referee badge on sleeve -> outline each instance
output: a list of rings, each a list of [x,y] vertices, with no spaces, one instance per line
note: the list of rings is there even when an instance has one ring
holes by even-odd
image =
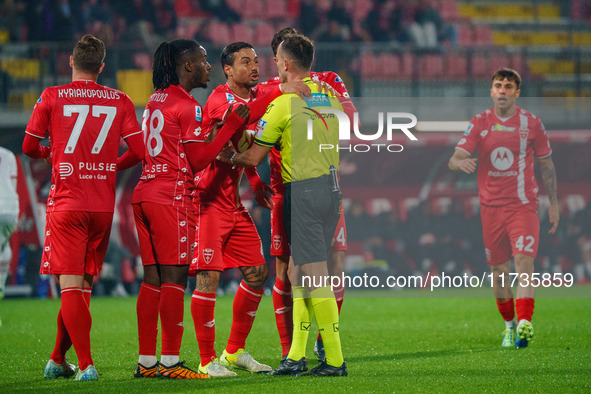
[[[258,139],[259,138],[261,137],[268,122],[262,119],[260,119],[257,124],[257,126],[255,131],[255,135]]]

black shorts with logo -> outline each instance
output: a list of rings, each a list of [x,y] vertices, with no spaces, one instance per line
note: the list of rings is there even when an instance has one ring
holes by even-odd
[[[293,259],[295,265],[301,265],[314,262],[327,261],[329,251],[340,215],[342,195],[330,174],[319,177],[285,184],[284,207],[283,213],[284,221]]]

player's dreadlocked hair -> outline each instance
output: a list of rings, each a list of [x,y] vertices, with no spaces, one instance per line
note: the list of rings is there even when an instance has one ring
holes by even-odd
[[[302,34],[294,28],[290,27],[286,27],[275,33],[273,37],[272,42],[271,44],[274,56],[278,55],[277,54],[277,49],[280,43],[284,40],[286,36],[295,34],[296,35]]]
[[[179,85],[179,78],[176,70],[178,65],[183,59],[186,54],[199,48],[201,45],[194,40],[181,39],[177,39],[169,42],[164,42],[159,46],[154,54],[153,61],[153,84],[156,91],[168,88],[171,85]]]

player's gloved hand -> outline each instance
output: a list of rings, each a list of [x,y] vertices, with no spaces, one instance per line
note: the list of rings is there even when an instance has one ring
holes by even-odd
[[[292,82],[288,82],[280,84],[279,86],[282,93],[294,93],[301,97],[302,99],[307,98],[311,98],[311,89],[305,84],[301,81],[294,81]]]
[[[276,194],[272,187],[264,182],[261,181],[261,186],[254,190],[253,193],[255,199],[260,206],[269,210],[273,209],[274,205],[273,201],[272,196]]]

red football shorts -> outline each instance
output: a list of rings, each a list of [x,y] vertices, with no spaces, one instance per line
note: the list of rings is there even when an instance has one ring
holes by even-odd
[[[291,254],[283,219],[283,194],[278,193],[273,196],[274,207],[271,212],[271,256],[288,256]],[[341,204],[341,215],[338,222],[332,242],[332,246],[333,250],[342,251],[347,251],[347,235],[344,211]]]
[[[111,228],[113,213],[108,212],[58,211],[48,213],[45,232],[45,239],[40,270],[40,274],[81,275],[88,274],[95,276],[100,272],[107,249]]]
[[[192,208],[181,208],[150,202],[142,202],[133,205],[134,214],[138,236],[142,261],[143,266],[159,264],[160,265],[188,265],[190,262],[195,234],[195,216]]]
[[[485,251],[487,263],[491,265],[499,265],[509,260],[517,254],[524,254],[535,258],[537,254],[539,243],[539,218],[536,207],[531,204],[515,207],[499,207],[481,206],[481,214]]]
[[[244,207],[231,211],[220,210],[213,206],[202,204],[196,206],[197,225],[196,236],[196,245],[189,272],[193,274],[196,270],[208,270],[221,271],[239,267],[254,266],[266,264],[263,254],[262,244],[254,223],[252,219]]]

